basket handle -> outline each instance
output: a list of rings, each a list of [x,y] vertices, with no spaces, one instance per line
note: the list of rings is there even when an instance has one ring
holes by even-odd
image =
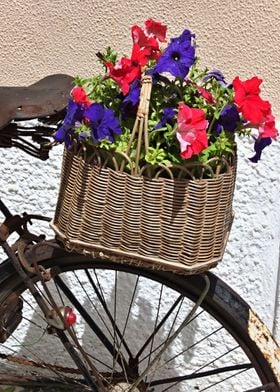
[[[137,136],[137,141],[135,163],[135,167],[131,169],[131,173],[136,175],[140,172],[139,165],[140,157],[142,149],[143,143],[145,153],[148,153],[149,144],[148,129],[148,120],[150,100],[152,85],[152,77],[148,75],[144,75],[142,79],[142,84],[140,94],[140,99],[137,113],[131,135],[126,152],[126,155],[130,155],[132,144]],[[119,171],[123,171],[127,161],[123,160]]]

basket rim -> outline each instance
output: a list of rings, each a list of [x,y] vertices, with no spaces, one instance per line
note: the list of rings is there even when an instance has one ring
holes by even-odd
[[[115,165],[116,158],[121,153],[104,150],[99,148],[93,147],[93,153],[86,157],[85,149],[82,147],[70,150],[65,147],[64,150],[64,154],[71,155],[83,161],[85,165],[89,165],[92,167],[97,167],[101,170],[105,170],[109,169],[115,172],[125,174],[130,176],[133,178],[141,178],[157,180],[162,179],[177,181],[182,179],[183,181],[190,180],[196,181],[207,180],[205,181],[215,180],[222,175],[230,174],[237,169],[237,155],[236,151],[228,156],[228,160],[224,157],[213,157],[204,163],[197,161],[188,162],[182,165],[172,165],[168,166],[163,164],[145,164],[141,169],[139,173],[132,172],[128,172]],[[209,173],[209,176],[205,177],[200,176],[196,176],[190,171],[200,168],[201,173]],[[189,176],[189,177],[181,178],[182,173],[177,176],[173,176],[173,170],[176,170]],[[216,172],[212,169],[210,165],[213,162],[220,162],[221,166],[217,165]],[[157,175],[144,175],[147,168],[147,173],[158,170]],[[160,176],[160,173],[166,173],[170,176]],[[104,153],[106,157],[102,163],[102,156]],[[225,171],[221,170],[225,167]]]

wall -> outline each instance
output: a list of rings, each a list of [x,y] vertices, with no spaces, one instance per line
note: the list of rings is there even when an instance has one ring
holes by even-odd
[[[49,73],[64,72],[62,73],[89,75],[98,69],[95,53],[110,45],[122,53],[131,49],[130,28],[133,24],[141,24],[150,17],[165,22],[169,28],[169,37],[179,34],[185,27],[196,33],[199,46],[199,53],[204,64],[223,70],[229,80],[238,74],[243,79],[256,74],[264,78],[265,83],[263,87],[264,96],[271,99],[276,113],[280,115],[279,89],[275,88],[280,65],[280,4],[278,0],[190,0],[170,3],[162,0],[155,1],[151,0],[128,1],[98,0],[13,0],[1,3],[0,24],[0,46],[1,50],[0,73],[0,84],[28,84]]]
[[[272,102],[275,115],[280,119],[280,99],[278,85],[280,66],[280,4],[278,0],[215,1],[193,0],[171,3],[160,0],[156,2],[151,0],[132,2],[125,1],[56,0],[12,0],[1,5],[0,23],[1,27],[0,34],[1,59],[0,85],[29,84],[48,74],[60,72],[71,74],[89,75],[98,69],[95,53],[110,44],[121,53],[129,50],[131,45],[129,29],[132,24],[140,24],[150,16],[169,25],[169,36],[179,34],[184,27],[196,32],[201,60],[210,67],[221,68],[230,81],[237,73],[243,80],[257,74],[264,79],[263,96]],[[235,196],[236,217],[224,261],[215,271],[239,292],[256,310],[280,339],[280,319],[278,282],[277,277],[279,266],[280,176],[278,167],[280,148],[277,142],[264,153],[262,160],[256,167],[246,159],[251,153],[253,147],[240,145],[238,178]],[[36,212],[53,213],[58,182],[60,159],[59,149],[52,153],[52,158],[47,164],[30,159],[18,151],[0,151],[1,175],[1,192],[9,205]]]

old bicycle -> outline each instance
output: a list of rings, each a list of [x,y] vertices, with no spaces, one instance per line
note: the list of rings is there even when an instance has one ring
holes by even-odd
[[[31,232],[30,225],[33,221],[48,221],[49,218],[27,214],[12,214],[1,200],[0,209],[5,219],[0,230],[1,244],[9,258],[0,264],[0,355],[1,363],[0,384],[11,384],[31,388],[51,388],[55,391],[64,390],[121,391],[247,391],[279,391],[279,349],[270,333],[245,301],[220,279],[211,273],[189,276],[118,263],[66,251],[57,239],[46,240],[42,234]],[[27,88],[1,88],[0,147],[17,147],[40,159],[47,159],[50,145],[47,139],[61,120],[73,79],[63,75],[52,75]],[[30,127],[30,123],[25,120],[40,119]],[[18,237],[9,242],[10,235],[16,233]]]

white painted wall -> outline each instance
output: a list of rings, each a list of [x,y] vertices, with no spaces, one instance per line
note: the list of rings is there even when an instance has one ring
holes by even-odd
[[[279,257],[280,235],[280,178],[279,163],[280,146],[279,142],[275,142],[264,151],[262,159],[257,165],[250,163],[247,158],[251,156],[253,147],[244,140],[239,142],[239,153],[237,183],[234,200],[235,218],[225,256],[223,262],[216,268],[215,272],[235,289],[245,300],[249,302],[278,338],[280,341],[280,318],[279,295]],[[6,150],[0,149],[0,165],[2,173],[0,180],[1,197],[13,211],[39,213],[51,216],[54,212],[59,183],[59,178],[62,149],[61,145],[51,151],[51,158],[45,163],[28,156],[22,152],[15,149]],[[52,233],[45,225],[44,232]]]
[[[280,56],[280,0],[195,0],[173,2],[147,0],[143,1],[85,0],[11,0],[1,4],[0,23],[0,85],[29,84],[48,74],[60,72],[71,74],[89,75],[99,69],[95,53],[110,44],[121,53],[126,52],[131,44],[129,28],[132,24],[140,24],[151,16],[168,24],[170,36],[180,33],[183,28],[189,28],[196,33],[203,64],[222,69],[229,80],[238,74],[242,80],[256,74],[264,78],[263,92],[266,99],[271,99],[275,113],[280,120],[280,91],[278,87]],[[280,146],[279,141],[264,151],[263,158],[256,167],[246,159],[251,153],[252,146],[240,148],[238,176],[234,202],[236,215],[224,260],[214,271],[232,286],[241,296],[247,300],[269,326],[280,342],[280,308],[279,271],[280,211],[280,175],[279,166]],[[25,211],[50,215],[54,212],[59,179],[61,148],[56,148],[51,154],[51,159],[45,163],[35,160],[16,150],[0,150],[0,194],[13,211]]]

